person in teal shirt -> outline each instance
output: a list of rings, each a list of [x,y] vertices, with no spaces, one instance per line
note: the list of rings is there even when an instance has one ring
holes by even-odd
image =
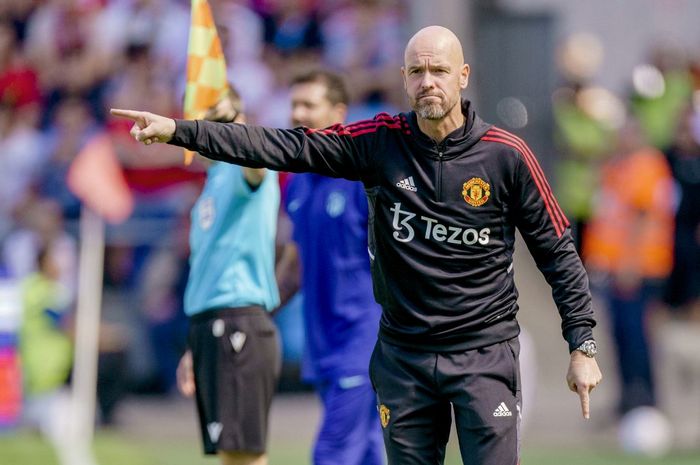
[[[178,366],[178,386],[183,394],[196,397],[205,454],[218,454],[223,465],[265,464],[269,408],[282,365],[278,334],[269,312],[279,305],[279,294],[274,273],[276,224],[280,199],[277,173],[261,169],[246,168],[215,162],[208,166],[205,186],[192,211],[190,233],[190,271],[184,299],[184,309],[190,320],[189,347]],[[222,122],[244,122],[241,100],[236,90],[230,87],[228,96],[207,112],[206,119]]]

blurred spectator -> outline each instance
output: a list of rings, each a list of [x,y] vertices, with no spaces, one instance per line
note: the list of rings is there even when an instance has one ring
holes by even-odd
[[[189,269],[187,265],[188,253],[186,230],[180,226],[177,243],[172,247],[160,247],[150,255],[143,272],[143,282],[140,288],[140,299],[154,360],[154,370],[151,387],[155,392],[169,393],[176,383],[176,371],[181,355],[186,351],[188,323],[182,304]]]
[[[139,105],[146,101],[152,101],[154,107],[166,114],[176,115],[176,98],[172,87],[160,71],[152,66],[155,58],[151,44],[134,41],[129,43],[126,48],[122,68],[113,77],[108,88],[108,103],[119,108],[129,105]]]
[[[328,14],[323,21],[321,27],[324,46],[323,58],[328,65],[347,74],[349,82],[353,83],[351,90],[353,101],[371,104],[380,101],[388,101],[397,104],[404,101],[400,76],[396,71],[402,63],[402,45],[404,41],[401,27],[402,15],[397,2],[393,0],[359,0],[357,1],[344,1],[341,6],[326,10]],[[377,107],[372,107],[359,117],[376,115]],[[380,111],[388,111],[383,107]]]
[[[268,90],[266,98],[259,108],[255,109],[256,113],[255,124],[260,124],[272,127],[285,128],[289,125],[288,112],[291,104],[289,90],[289,83],[290,77],[295,76],[315,66],[317,62],[316,58],[302,52],[296,52],[285,55],[272,52],[267,54],[266,61],[273,74],[274,82],[273,87]]]
[[[0,18],[5,18],[9,20],[15,30],[20,42],[24,41],[26,34],[27,23],[37,7],[43,0],[3,0],[0,4]]]
[[[39,108],[40,96],[36,73],[26,62],[21,55],[15,29],[10,22],[3,19],[0,23],[0,162],[3,168],[0,178],[0,241],[12,227],[12,215],[15,209],[26,197],[35,181],[44,156],[42,136],[36,128]]]
[[[682,116],[680,127],[674,145],[667,153],[679,195],[679,202],[675,218],[673,267],[665,294],[665,301],[680,312],[700,323],[700,105],[693,111],[688,111]]]
[[[596,193],[597,200],[592,217],[584,236],[583,256],[593,282],[602,276],[602,291],[611,321],[614,341],[617,352],[617,365],[621,386],[618,404],[618,412],[623,415],[638,406],[654,406],[656,402],[648,330],[648,319],[651,305],[659,295],[662,283],[670,271],[672,262],[673,193],[671,173],[663,154],[645,143],[637,122],[628,122],[618,135],[614,155],[603,167],[601,187]]]
[[[666,150],[673,142],[676,130],[680,122],[681,114],[689,99],[692,89],[691,76],[689,72],[687,60],[683,51],[673,47],[659,47],[652,50],[650,63],[636,66],[633,72],[633,94],[631,100],[633,112],[639,120],[647,138],[652,145],[662,150]]]
[[[315,52],[319,51],[322,45],[318,15],[314,3],[308,0],[267,0],[263,2],[258,2],[259,10],[264,22],[264,40],[268,47],[284,55],[300,51]]]
[[[5,264],[11,276],[20,279],[37,272],[38,256],[42,250],[50,256],[51,262],[56,269],[56,281],[61,284],[69,303],[74,303],[77,290],[77,275],[78,259],[77,244],[74,238],[65,231],[61,208],[57,202],[51,199],[33,197],[22,205],[21,212],[18,216],[20,226],[8,236],[4,242],[2,252],[2,260]]]
[[[190,14],[190,0],[112,0],[106,8],[101,26],[110,31],[114,31],[112,39],[112,48],[120,54],[125,52],[129,55],[129,49],[150,49],[149,65],[154,76],[178,91],[168,98],[178,98],[184,94]],[[113,70],[119,69],[116,65]]]
[[[138,302],[134,294],[131,281],[138,279],[134,269],[133,247],[122,245],[112,245],[105,248],[103,303],[100,326],[97,383],[97,403],[100,425],[109,426],[116,423],[119,404],[125,397],[130,386],[134,381],[136,369],[129,366],[130,351],[139,352],[138,359],[148,355],[147,347],[137,336],[140,331],[134,331],[135,322],[140,323]]]
[[[598,172],[601,159],[611,150],[616,129],[624,116],[624,109],[618,99],[608,91],[593,85],[592,81],[599,69],[602,60],[603,50],[597,37],[586,34],[577,34],[570,37],[558,51],[557,61],[560,71],[567,82],[554,93],[554,119],[556,126],[556,140],[561,157],[558,163],[556,181],[557,195],[567,216],[571,220],[574,239],[577,248],[580,252],[586,225],[592,212],[592,195],[597,189],[599,183]]]
[[[128,332],[122,323],[110,321],[102,321],[100,324],[98,366],[97,377],[97,396],[98,418],[101,426],[110,426],[115,424],[119,404],[126,396],[130,380],[128,368],[128,359],[127,348],[130,342]]]
[[[5,20],[0,20],[0,101],[17,109],[25,108],[40,103],[41,98],[37,74],[21,53],[21,44],[18,39],[16,30],[10,22]],[[31,119],[28,123],[35,123]]]
[[[44,159],[44,149],[41,135],[35,128],[24,123],[22,119],[17,117],[14,107],[0,102],[0,163],[3,167],[0,171],[0,240],[12,229],[13,221],[12,216],[17,208],[29,195],[32,187],[36,181]]]
[[[679,199],[675,217],[676,226],[674,240],[673,266],[664,297],[665,302],[672,306],[671,318],[661,324],[658,330],[659,347],[660,385],[663,404],[674,426],[674,442],[676,447],[697,449],[700,439],[700,420],[697,414],[700,409],[700,101],[695,107],[682,113],[679,127],[674,144],[667,154],[676,183]]]
[[[263,61],[264,43],[264,24],[260,15],[245,5],[243,0],[217,0],[210,2],[227,64],[227,72],[230,82],[240,89],[242,98],[247,104],[249,117],[255,119],[257,114],[265,107],[265,101],[275,84],[275,77],[267,62]]]
[[[44,114],[44,123],[50,121],[55,107],[66,95],[81,95],[85,97],[93,113],[101,121],[104,115],[103,88],[107,77],[117,63],[118,49],[115,45],[120,42],[113,40],[116,34],[122,33],[112,27],[102,1],[98,0],[49,0],[39,6],[31,18],[28,27],[26,49],[27,56],[38,71],[42,89],[46,97],[46,106]]]
[[[41,175],[39,181],[39,194],[49,197],[60,203],[64,217],[68,219],[75,219],[79,218],[80,202],[69,189],[66,183],[66,176],[71,163],[89,138],[97,132],[99,127],[91,111],[89,104],[85,99],[75,96],[69,96],[57,102],[56,108],[52,119],[46,131],[45,149],[48,153],[47,159],[41,166]]]
[[[244,0],[211,0],[210,3],[218,32],[224,51],[227,63],[230,66],[236,63],[259,60],[263,56],[264,46],[264,26],[262,17],[255,11],[247,6],[248,2]]]
[[[22,282],[24,307],[19,344],[25,396],[25,417],[28,424],[35,427],[56,447],[60,447],[64,434],[62,422],[65,414],[64,408],[66,400],[62,388],[67,380],[72,364],[72,343],[69,338],[64,323],[69,301],[68,294],[58,281],[59,271],[48,248],[51,244],[45,244],[37,256],[37,271],[29,276]]]

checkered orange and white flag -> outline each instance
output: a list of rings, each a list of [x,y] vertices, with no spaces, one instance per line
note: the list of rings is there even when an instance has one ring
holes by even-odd
[[[189,119],[202,118],[205,112],[226,95],[227,87],[226,65],[223,51],[209,4],[207,0],[191,0],[191,21],[188,48],[187,77],[184,104],[184,118]],[[185,164],[189,165],[192,161],[194,155],[192,151],[185,150]]]

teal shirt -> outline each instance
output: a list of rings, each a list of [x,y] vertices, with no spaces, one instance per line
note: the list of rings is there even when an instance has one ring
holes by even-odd
[[[241,167],[224,163],[215,163],[209,168],[205,186],[191,213],[190,244],[190,272],[186,289],[184,305],[186,314],[191,316],[209,309],[258,305],[270,310],[279,305],[279,295],[274,272],[276,224],[280,199],[277,173],[268,170],[260,186],[253,191],[246,181]]]

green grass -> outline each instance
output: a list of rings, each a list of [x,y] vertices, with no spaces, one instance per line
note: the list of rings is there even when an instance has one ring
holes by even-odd
[[[700,461],[700,452],[693,454],[671,455],[667,457],[658,459],[649,459],[636,456],[624,455],[614,450],[601,450],[596,448],[594,451],[582,449],[547,449],[523,451],[522,465],[698,465]]]
[[[99,465],[213,465],[218,463],[214,457],[203,457],[195,438],[190,442],[157,442],[136,440],[115,432],[99,432],[96,438],[94,449]],[[694,454],[681,454],[655,460],[623,455],[616,451],[597,448],[593,450],[551,448],[553,449],[525,449],[521,465],[700,465],[700,451]],[[38,436],[25,433],[0,435],[0,465],[59,465],[50,447]],[[275,465],[309,465],[309,452],[303,444],[287,445],[278,445],[270,451],[270,464]],[[448,453],[446,465],[461,465],[458,451],[453,446]]]

